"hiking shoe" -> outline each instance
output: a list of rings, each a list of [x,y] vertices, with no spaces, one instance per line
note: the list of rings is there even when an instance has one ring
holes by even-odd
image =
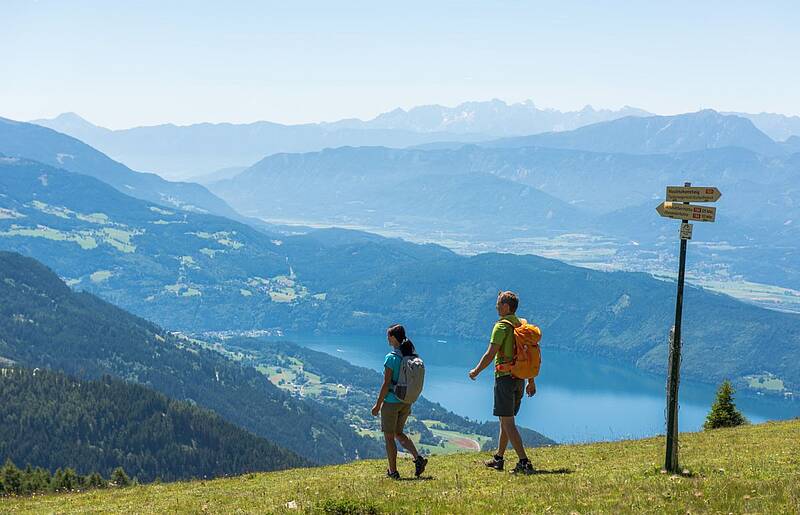
[[[489,468],[496,469],[494,470],[500,471],[504,470],[504,457],[499,455],[495,455],[492,459],[484,462],[485,466]]]
[[[398,471],[392,472],[391,472],[387,470],[387,474],[386,474],[389,479],[399,480],[400,479],[400,475]]]
[[[415,477],[419,477],[425,470],[429,460],[420,455],[414,460],[415,470]]]
[[[515,467],[511,472],[513,474],[517,474],[530,475],[534,473],[534,468],[529,460],[520,460]]]

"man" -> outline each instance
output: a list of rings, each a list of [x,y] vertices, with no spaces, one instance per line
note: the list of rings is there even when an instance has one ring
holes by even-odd
[[[525,451],[521,436],[515,424],[515,417],[519,412],[524,390],[530,397],[536,393],[535,379],[529,379],[526,387],[524,380],[512,376],[510,372],[500,371],[498,365],[509,363],[514,359],[514,327],[518,327],[522,323],[516,314],[519,302],[517,295],[511,291],[499,292],[496,307],[500,320],[494,325],[489,347],[475,368],[469,372],[469,377],[473,380],[494,360],[496,364],[494,394],[494,416],[499,417],[500,426],[499,441],[497,452],[491,460],[485,462],[486,466],[500,471],[504,469],[504,456],[508,443],[511,443],[518,456],[519,461],[511,473],[530,474],[534,471]]]

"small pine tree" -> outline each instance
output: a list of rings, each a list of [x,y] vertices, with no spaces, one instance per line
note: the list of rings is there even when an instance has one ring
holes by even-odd
[[[5,494],[7,495],[11,494],[18,495],[21,493],[22,483],[22,475],[20,471],[9,458],[7,460],[0,473]]]
[[[51,480],[51,476],[50,471],[41,467],[37,467],[33,473],[33,492],[43,492],[47,491],[50,486]]]
[[[107,486],[107,482],[105,481],[99,473],[95,472],[86,477],[86,485],[91,488],[104,488]]]
[[[50,485],[50,490],[56,492],[61,491],[63,487],[62,488],[64,473],[62,469],[58,468],[51,478]]]
[[[730,382],[726,379],[719,387],[714,404],[713,404],[704,424],[704,429],[709,430],[724,427],[735,427],[747,423],[746,419],[736,407],[734,401],[733,395],[735,391]]]
[[[78,489],[80,486],[80,479],[78,475],[74,469],[70,468],[66,468],[62,477],[62,481],[59,490],[62,491],[72,491]]]
[[[24,495],[29,495],[36,491],[35,480],[35,471],[29,463],[24,470],[22,474],[22,480],[21,493]]]
[[[126,487],[131,485],[131,481],[130,479],[122,467],[117,467],[112,473],[110,480],[113,485],[117,487]]]

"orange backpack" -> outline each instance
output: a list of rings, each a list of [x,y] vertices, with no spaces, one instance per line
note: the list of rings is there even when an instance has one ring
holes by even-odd
[[[497,372],[510,372],[513,377],[524,379],[535,378],[539,373],[541,362],[541,353],[539,343],[541,339],[541,331],[538,326],[530,324],[524,319],[520,319],[521,323],[519,326],[515,326],[511,321],[503,319],[499,322],[505,323],[512,327],[514,332],[514,355],[511,362],[498,364],[495,368]],[[499,350],[502,358],[502,346]]]

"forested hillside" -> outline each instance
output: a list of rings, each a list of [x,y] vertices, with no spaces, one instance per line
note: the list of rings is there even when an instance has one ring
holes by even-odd
[[[344,421],[335,418],[330,410],[314,402],[295,399],[273,385],[254,369],[242,366],[190,340],[178,338],[153,325],[87,293],[75,293],[47,268],[32,259],[12,253],[0,252],[0,356],[4,361],[28,368],[48,368],[84,378],[97,378],[108,375],[143,384],[177,400],[186,400],[216,412],[227,420],[317,463],[342,462],[360,456],[376,456],[382,450],[374,440],[357,435]]]
[[[105,376],[98,380],[81,380],[43,369],[0,368],[0,462],[9,459],[18,464],[45,468],[51,471],[69,467],[84,475],[97,472],[108,478],[118,466],[140,481],[201,478],[298,467],[310,463],[295,454],[226,422],[216,414],[183,401],[176,401],[145,387]]]

